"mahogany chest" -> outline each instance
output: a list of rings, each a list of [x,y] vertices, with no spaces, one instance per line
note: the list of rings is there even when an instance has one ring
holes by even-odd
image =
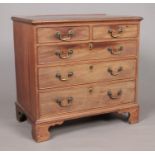
[[[78,118],[114,112],[120,114],[129,113],[128,119],[129,123],[135,123],[138,121],[139,111],[139,106],[137,102],[137,86],[139,39],[141,17],[125,16],[111,16],[102,14],[90,15],[53,15],[43,16],[21,17],[12,17],[13,22],[16,72],[17,96],[16,109],[17,119],[20,121],[25,121],[28,117],[28,119],[32,125],[32,137],[38,142],[44,141],[50,139],[50,134],[49,129],[51,126],[60,125],[65,121]]]

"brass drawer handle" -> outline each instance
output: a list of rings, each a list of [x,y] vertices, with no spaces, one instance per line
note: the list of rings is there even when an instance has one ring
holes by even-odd
[[[74,76],[73,75],[73,72],[68,72],[66,79],[65,77],[64,79],[60,73],[58,73],[56,74],[56,78],[57,78],[61,81],[68,81],[70,77]]]
[[[122,90],[121,89],[115,94],[114,95],[110,89],[107,93],[107,95],[108,95],[110,99],[114,100],[115,99],[120,99],[122,95]]]
[[[58,98],[56,99],[56,103],[61,107],[67,107],[71,105],[73,101],[73,97],[68,97],[66,98]]]
[[[121,46],[117,49],[112,48],[108,48],[108,51],[113,55],[120,55],[121,53],[122,50],[123,52],[123,46]]]
[[[65,54],[66,53],[62,51],[58,51],[54,54],[56,55],[61,59],[66,59],[71,57],[73,53],[73,50],[72,49],[68,49],[67,53]]]
[[[67,36],[62,36],[61,32],[60,31],[56,32],[56,38],[62,41],[70,41],[74,34],[73,30],[69,30],[67,34]]]
[[[109,29],[108,32],[111,36],[111,37],[116,38],[120,37],[121,33],[123,33],[123,28],[121,27],[120,26],[117,30]]]
[[[124,71],[123,70],[123,67],[121,65],[116,71],[109,67],[107,71],[113,76],[116,76],[120,74],[120,72]]]

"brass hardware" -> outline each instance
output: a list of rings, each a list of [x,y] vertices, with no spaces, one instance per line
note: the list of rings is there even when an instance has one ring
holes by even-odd
[[[109,34],[110,32],[111,37],[116,38],[120,37],[121,33],[123,33],[123,28],[121,27],[119,27],[118,30],[109,29],[108,32]]]
[[[120,89],[116,94],[115,96],[110,89],[107,93],[107,95],[108,95],[110,99],[119,99],[122,95],[122,90]]]
[[[93,43],[89,43],[89,49],[92,50],[93,48]]]
[[[93,92],[93,88],[91,86],[89,89],[89,93],[92,94]]]
[[[113,55],[120,55],[122,50],[123,50],[123,46],[120,46],[118,49],[108,48],[108,51]]]
[[[92,65],[90,65],[89,68],[91,70],[93,70],[94,66]]]
[[[71,105],[73,100],[73,97],[68,97],[66,98],[57,98],[56,101],[57,104],[62,107],[67,107]]]
[[[72,49],[68,49],[67,53],[65,55],[63,51],[58,51],[54,54],[56,55],[60,58],[62,59],[66,59],[71,57],[73,53],[73,50]]]
[[[59,73],[56,74],[56,78],[57,78],[61,81],[68,81],[70,77],[74,76],[73,75],[73,72],[68,72],[68,74],[66,78],[63,78],[61,74]]]
[[[113,76],[115,76],[119,75],[120,72],[123,71],[123,67],[121,66],[115,71],[109,67],[107,71]]]
[[[67,36],[62,36],[61,32],[60,31],[56,32],[56,38],[62,41],[70,41],[74,34],[73,30],[69,30],[67,34]]]

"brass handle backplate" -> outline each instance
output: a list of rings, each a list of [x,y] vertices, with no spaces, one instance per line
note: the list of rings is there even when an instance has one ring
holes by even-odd
[[[120,47],[116,49],[117,48],[108,48],[108,51],[113,55],[120,55],[121,53],[122,50],[123,52],[123,46],[120,46]]]
[[[68,49],[67,53],[63,52],[64,51],[59,51],[55,52],[55,56],[56,55],[61,59],[66,59],[71,57],[73,53],[73,50],[72,49]]]
[[[61,107],[67,107],[71,105],[73,101],[73,97],[61,98],[62,97],[56,99],[56,103]]]
[[[112,38],[116,38],[120,37],[120,36],[123,32],[123,28],[121,27],[120,26],[117,30],[111,29],[108,30],[108,32],[111,36]]]
[[[119,75],[122,70],[123,72],[123,67],[121,65],[117,70],[113,70],[113,69],[109,67],[107,71],[113,76],[115,76]]]
[[[115,99],[120,99],[122,95],[122,90],[121,89],[115,94],[114,95],[110,89],[107,93],[107,95],[108,95],[110,99],[114,100]]]
[[[56,32],[56,38],[62,41],[70,41],[74,34],[73,30],[69,30],[66,36],[62,36],[61,32],[60,31]]]
[[[68,81],[70,77],[72,77],[74,75],[73,72],[68,72],[68,73],[66,78],[62,77],[63,76],[59,73],[56,74],[56,78],[57,78],[61,81]]]

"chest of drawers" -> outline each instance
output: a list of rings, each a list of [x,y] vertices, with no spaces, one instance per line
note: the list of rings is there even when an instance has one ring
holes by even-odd
[[[139,41],[139,34],[141,17],[110,16],[103,14],[99,14],[97,15],[61,15],[22,17],[12,17],[14,30],[14,41],[15,53],[16,73],[17,95],[16,109],[17,119],[20,121],[24,121],[28,119],[32,125],[32,137],[38,142],[48,140],[50,136],[49,128],[52,126],[59,125],[68,120],[113,112],[121,114],[125,113],[129,113],[128,119],[129,123],[135,123],[138,121],[139,111],[139,107],[137,101],[137,83],[138,63]]]

